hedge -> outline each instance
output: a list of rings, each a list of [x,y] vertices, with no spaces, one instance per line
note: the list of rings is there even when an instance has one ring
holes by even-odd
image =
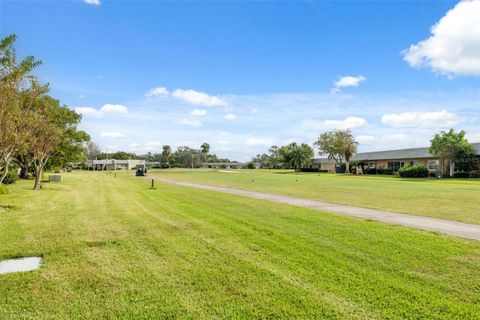
[[[408,165],[401,168],[400,167],[399,173],[401,177],[420,178],[425,178],[429,176],[429,172],[427,168],[425,166],[419,165]]]

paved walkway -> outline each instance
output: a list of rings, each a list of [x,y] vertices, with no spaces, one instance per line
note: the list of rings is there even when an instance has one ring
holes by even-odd
[[[155,178],[155,180],[174,184],[187,187],[191,187],[237,195],[297,206],[315,210],[331,212],[349,216],[408,226],[424,230],[434,231],[447,234],[470,239],[480,240],[480,225],[476,225],[447,220],[426,217],[406,214],[395,213],[386,211],[335,204],[319,201],[267,193],[222,187],[184,182],[162,178]]]

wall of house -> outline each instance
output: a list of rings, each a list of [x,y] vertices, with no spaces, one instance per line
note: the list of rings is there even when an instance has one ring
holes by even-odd
[[[364,161],[368,163],[370,162],[374,162],[376,168],[380,168],[384,169],[388,168],[388,162],[404,162],[405,165],[409,165],[411,161],[412,162],[417,162],[417,164],[427,167],[428,167],[428,162],[431,160],[439,160],[440,167],[439,170],[441,172],[445,172],[445,164],[442,158],[423,158],[419,159],[411,158],[407,158],[405,159],[387,159],[371,161]]]
[[[335,172],[335,170],[336,164],[334,163],[322,163],[320,169],[323,170],[328,170],[330,172]]]

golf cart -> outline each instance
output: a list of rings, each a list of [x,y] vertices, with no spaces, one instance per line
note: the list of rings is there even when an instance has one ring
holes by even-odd
[[[147,168],[146,165],[137,165],[137,167],[136,171],[135,176],[146,176],[147,172]]]

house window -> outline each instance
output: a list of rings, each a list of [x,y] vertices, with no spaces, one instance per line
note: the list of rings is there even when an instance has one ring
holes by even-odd
[[[398,161],[394,162],[388,162],[388,168],[394,172],[398,172],[400,168],[404,166],[404,162]]]
[[[428,163],[428,170],[435,171],[439,169],[440,165],[439,160],[429,160]]]
[[[417,165],[419,164],[419,160],[412,160],[408,163],[412,166],[415,165]]]
[[[368,164],[368,168],[375,168],[376,166],[375,162],[369,162]]]

